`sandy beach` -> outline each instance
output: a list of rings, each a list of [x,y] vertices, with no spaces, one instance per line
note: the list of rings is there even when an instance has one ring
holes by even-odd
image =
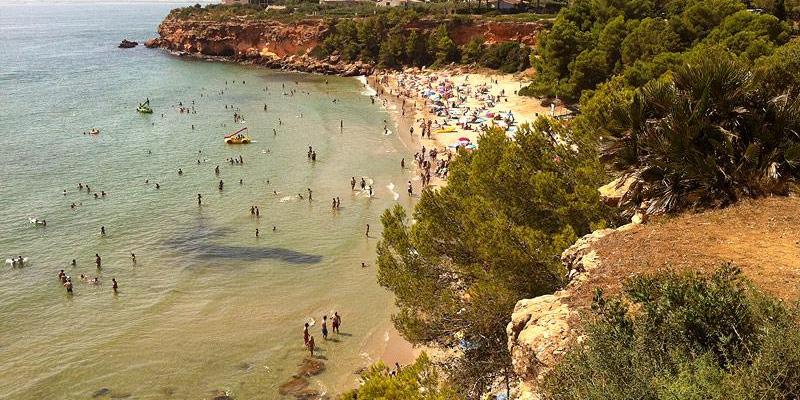
[[[501,74],[457,68],[444,70],[421,70],[417,68],[408,68],[401,71],[387,71],[368,77],[367,81],[377,92],[377,101],[381,101],[392,117],[402,143],[412,152],[420,152],[423,147],[428,151],[435,148],[438,152],[437,159],[441,160],[449,154],[455,154],[460,147],[471,149],[477,148],[478,138],[485,128],[498,127],[505,130],[511,139],[520,125],[532,122],[541,115],[554,116],[566,114],[567,110],[560,106],[547,107],[542,105],[541,99],[518,95],[517,91],[529,83],[525,77],[511,74]],[[412,181],[415,187],[420,183],[422,173],[417,163],[409,163],[406,159],[406,167],[416,168]],[[429,186],[442,185],[446,175],[432,174]],[[430,123],[428,133],[423,135],[426,123]]]

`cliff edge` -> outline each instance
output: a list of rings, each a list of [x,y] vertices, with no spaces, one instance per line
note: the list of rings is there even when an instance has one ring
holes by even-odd
[[[777,197],[745,201],[725,209],[658,219],[643,225],[627,225],[621,228],[600,230],[584,236],[562,254],[562,261],[569,272],[570,281],[563,289],[551,295],[521,300],[517,303],[507,330],[508,345],[515,371],[520,377],[518,397],[522,399],[537,399],[536,388],[539,380],[548,369],[557,363],[570,347],[581,344],[581,320],[588,314],[596,287],[602,289],[605,296],[619,293],[625,280],[635,275],[667,269],[710,273],[722,263],[731,262],[739,267],[747,278],[758,288],[785,301],[793,301],[800,297],[800,234],[796,231],[800,225],[800,197]]]

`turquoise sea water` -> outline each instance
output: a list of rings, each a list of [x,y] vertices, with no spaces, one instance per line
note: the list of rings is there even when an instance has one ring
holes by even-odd
[[[398,161],[408,153],[396,137],[382,135],[387,113],[371,103],[356,79],[281,73],[252,67],[177,58],[158,50],[116,48],[122,38],[141,41],[155,35],[156,26],[174,4],[88,4],[0,5],[0,258],[23,255],[32,261],[25,269],[0,265],[0,399],[83,399],[106,387],[111,397],[208,399],[217,390],[228,390],[239,398],[278,398],[276,387],[292,375],[305,353],[302,347],[302,322],[338,310],[343,316],[342,335],[334,342],[322,342],[318,323],[312,330],[325,360],[327,371],[312,380],[313,387],[334,392],[353,386],[353,371],[377,355],[388,323],[391,295],[375,284],[373,259],[381,211],[395,203],[409,204],[404,195],[395,201],[391,183],[402,187],[407,178]],[[256,142],[248,146],[225,146],[222,135],[245,125]],[[351,175],[374,181],[375,198],[350,190]],[[73,278],[75,295],[69,297],[56,278],[62,267]],[[77,189],[79,181],[108,195],[100,200]],[[134,107],[148,96],[156,113],[138,114]],[[226,104],[240,109],[247,124],[235,124]],[[100,277],[101,286],[81,283],[80,274]],[[190,107],[193,101],[197,114],[178,113],[178,101]],[[313,190],[314,202],[295,198],[309,188]],[[29,224],[29,216],[47,220],[46,228]],[[319,154],[312,164],[305,155],[310,144]],[[245,165],[231,165],[224,160],[239,154]],[[341,197],[341,210],[331,211],[331,197]],[[120,294],[112,294],[110,278],[119,280]],[[103,257],[102,272],[94,267],[95,252]],[[97,137],[81,134],[95,126],[102,131]],[[258,220],[249,214],[251,204],[261,208]],[[282,85],[299,92],[293,96],[282,96]],[[365,224],[371,224],[371,240],[364,237]],[[204,205],[198,208],[196,194],[203,193]],[[226,183],[222,192],[217,189],[220,178]]]

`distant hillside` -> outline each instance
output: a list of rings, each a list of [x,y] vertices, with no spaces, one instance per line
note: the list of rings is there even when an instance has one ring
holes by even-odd
[[[423,10],[398,8],[380,8],[370,5],[371,13],[358,14],[362,6],[340,7],[345,12],[356,12],[357,17],[338,18],[332,10],[322,15],[310,12],[235,6],[188,7],[173,10],[159,27],[160,38],[150,41],[150,47],[159,46],[181,54],[211,57],[223,57],[238,61],[261,64],[267,67],[346,75],[367,74],[374,68],[397,68],[405,66],[441,66],[451,64],[472,64],[505,72],[517,72],[530,67],[530,51],[536,43],[538,34],[547,27],[535,14],[521,14],[494,16],[472,15],[450,15],[440,12],[427,13]]]

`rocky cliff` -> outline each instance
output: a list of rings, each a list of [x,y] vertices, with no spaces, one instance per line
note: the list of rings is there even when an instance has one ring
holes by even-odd
[[[257,20],[231,18],[225,21],[173,19],[168,17],[161,24],[158,30],[160,37],[146,41],[146,47],[161,47],[180,55],[225,59],[262,65],[270,68],[339,75],[367,75],[373,72],[374,66],[362,62],[348,63],[342,62],[336,55],[322,60],[312,56],[312,50],[324,40],[329,28],[328,21],[320,19],[311,19],[288,23],[275,20]],[[481,35],[490,43],[505,41],[515,41],[530,45],[535,44],[537,33],[543,29],[542,24],[530,22],[512,22],[485,21],[472,24],[462,24],[453,28],[451,34],[456,44],[464,44],[474,37]],[[443,21],[436,20],[421,20],[405,28],[411,29],[431,30]]]

